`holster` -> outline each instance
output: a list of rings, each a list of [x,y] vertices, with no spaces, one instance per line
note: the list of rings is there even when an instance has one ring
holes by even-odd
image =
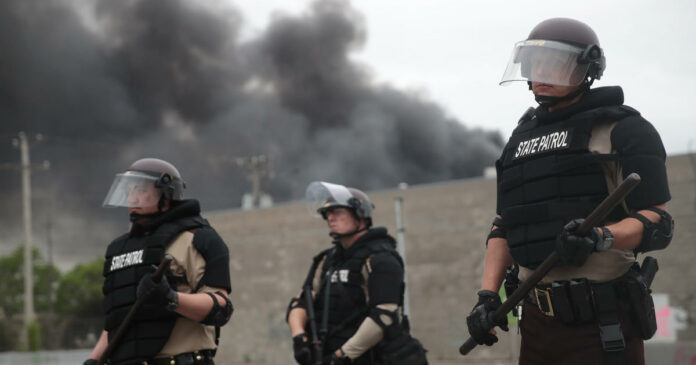
[[[399,322],[396,312],[392,312],[376,308],[370,317],[382,328],[384,335],[383,339],[377,348],[377,355],[378,363],[386,365],[427,365],[426,351],[418,339],[412,337],[408,331]],[[388,326],[381,320],[379,314],[385,314],[391,318],[392,324]],[[407,316],[403,316],[405,323],[408,323]]]
[[[384,344],[379,350],[379,354],[378,358],[382,361],[379,363],[386,365],[427,365],[426,352],[420,341],[412,337],[407,332],[402,332],[400,338],[394,339]]]
[[[520,281],[518,277],[519,270],[519,266],[515,265],[511,268],[508,268],[506,271],[504,286],[505,293],[508,298],[513,294],[515,290],[519,287]]]
[[[643,277],[637,269],[637,264],[630,270],[624,283],[625,290],[631,304],[632,312],[635,322],[640,331],[641,338],[645,340],[652,338],[656,331],[657,327],[654,304],[651,292]]]

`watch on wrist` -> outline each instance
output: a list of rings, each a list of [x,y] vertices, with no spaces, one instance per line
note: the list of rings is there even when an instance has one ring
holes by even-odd
[[[614,242],[614,237],[612,233],[607,227],[603,226],[604,227],[600,227],[602,234],[603,238],[602,238],[601,242],[598,242],[597,247],[597,251],[604,251],[609,249],[613,246]]]

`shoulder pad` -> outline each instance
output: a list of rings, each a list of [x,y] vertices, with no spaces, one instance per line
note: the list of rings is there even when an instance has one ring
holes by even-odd
[[[199,288],[203,285],[224,289],[230,292],[231,290],[229,271],[229,251],[227,245],[212,227],[205,227],[195,232],[192,244],[195,249],[202,255],[206,262],[205,271],[203,276],[198,284]]]
[[[211,227],[201,227],[202,229],[195,231],[193,241],[192,243],[195,249],[206,259],[215,256],[222,254],[228,255],[228,249],[226,244],[215,230]]]
[[[518,121],[518,125],[521,125],[533,119],[536,109],[533,107],[529,107],[523,114]]]
[[[372,242],[368,247],[371,252],[374,253],[388,252],[395,251],[395,246],[393,242],[392,241],[384,240],[380,240],[378,241]]]
[[[320,253],[313,257],[313,261],[318,263],[320,261],[333,250],[335,249],[334,247],[330,247],[320,252]]]
[[[640,115],[640,112],[633,108],[629,106],[625,105],[622,105],[618,107],[627,113],[633,115]]]
[[[113,240],[107,247],[105,255],[106,257],[110,257],[115,255],[118,249],[117,244],[118,246],[118,242],[122,242],[124,240],[129,237],[130,233],[124,233],[118,237]]]
[[[641,115],[638,111],[629,106],[623,105],[616,105],[614,106],[610,106],[598,108],[592,111],[596,116],[596,118],[615,120],[616,121],[632,116]]]
[[[371,272],[403,272],[403,263],[399,256],[385,252],[377,253],[369,257],[369,260]]]
[[[181,227],[185,230],[189,230],[201,227],[210,227],[209,222],[205,219],[199,216],[195,216],[193,217],[188,217],[176,220],[176,221],[171,222]]]

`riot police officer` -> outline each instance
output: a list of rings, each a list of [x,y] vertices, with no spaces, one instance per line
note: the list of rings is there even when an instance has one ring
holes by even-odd
[[[213,364],[220,327],[227,323],[232,313],[232,305],[229,298],[231,290],[229,271],[229,256],[227,246],[212,227],[200,215],[200,207],[197,200],[183,198],[184,182],[178,170],[168,162],[153,158],[144,158],[135,162],[123,173],[117,174],[104,202],[106,207],[127,207],[130,214],[131,228],[129,232],[117,238],[108,246],[103,274],[105,278],[103,289],[104,295],[105,329],[85,364],[96,364],[109,344],[114,348],[107,360],[109,364]],[[124,318],[136,301],[143,302],[119,343],[111,343]],[[163,259],[166,253],[174,258],[160,282],[152,279],[153,270]]]
[[[291,330],[295,359],[301,364],[339,364],[343,363],[421,365],[427,364],[425,352],[420,343],[409,335],[408,318],[402,314],[404,289],[404,269],[402,259],[395,249],[396,243],[383,227],[372,228],[372,213],[374,206],[366,194],[357,189],[324,182],[312,182],[307,189],[307,200],[311,211],[327,222],[334,245],[315,256],[301,293],[290,301],[287,313],[287,321]]]
[[[551,252],[557,251],[562,261],[546,275],[524,301],[520,325],[522,338],[519,364],[644,364],[643,340],[655,333],[654,312],[646,281],[639,275],[636,254],[665,248],[672,238],[673,220],[665,209],[670,197],[666,176],[664,147],[655,128],[634,109],[623,104],[623,92],[619,86],[591,88],[593,81],[601,77],[606,67],[604,52],[594,31],[584,23],[566,17],[544,20],[532,30],[527,39],[516,44],[501,83],[526,82],[539,105],[527,111],[519,122],[497,163],[497,214],[486,242],[485,267],[478,301],[467,320],[470,335],[480,344],[492,345],[497,339],[493,324],[505,329],[508,322],[491,323],[488,315],[501,305],[498,291],[508,268],[514,267],[508,281],[524,281]],[[574,233],[584,218],[629,174],[634,172],[642,176],[642,182],[606,220],[583,235]]]

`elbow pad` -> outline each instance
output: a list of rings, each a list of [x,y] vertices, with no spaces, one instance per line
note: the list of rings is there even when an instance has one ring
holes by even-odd
[[[404,287],[404,271],[400,259],[392,253],[386,252],[371,255],[366,264],[368,268],[369,275],[367,285],[370,306],[375,306],[386,303],[401,303]]]
[[[663,210],[655,208],[648,208],[645,210],[650,210],[660,215],[660,222],[654,223],[639,213],[634,213],[629,216],[632,218],[638,219],[642,223],[644,228],[641,242],[634,251],[642,253],[650,251],[659,250],[666,248],[672,240],[674,228],[674,221],[670,214]]]
[[[389,339],[393,338],[397,336],[401,330],[399,324],[398,311],[398,307],[396,311],[391,311],[377,307],[371,307],[368,313],[368,317],[372,319],[382,330],[384,335],[384,338]]]
[[[503,223],[502,218],[499,217],[495,217],[489,234],[486,239],[486,248],[488,244],[488,241],[492,238],[502,238],[507,239],[507,233],[506,229],[502,227]]]
[[[292,310],[296,308],[301,308],[306,309],[306,305],[303,299],[297,297],[293,297],[289,303],[286,311],[286,315],[285,319],[287,323],[288,321],[289,315]]]
[[[221,327],[227,323],[231,317],[233,311],[233,307],[231,302],[229,298],[220,292],[215,292],[225,299],[225,306],[220,306],[215,295],[211,293],[207,293],[213,300],[213,306],[209,313],[200,323],[217,327]]]

